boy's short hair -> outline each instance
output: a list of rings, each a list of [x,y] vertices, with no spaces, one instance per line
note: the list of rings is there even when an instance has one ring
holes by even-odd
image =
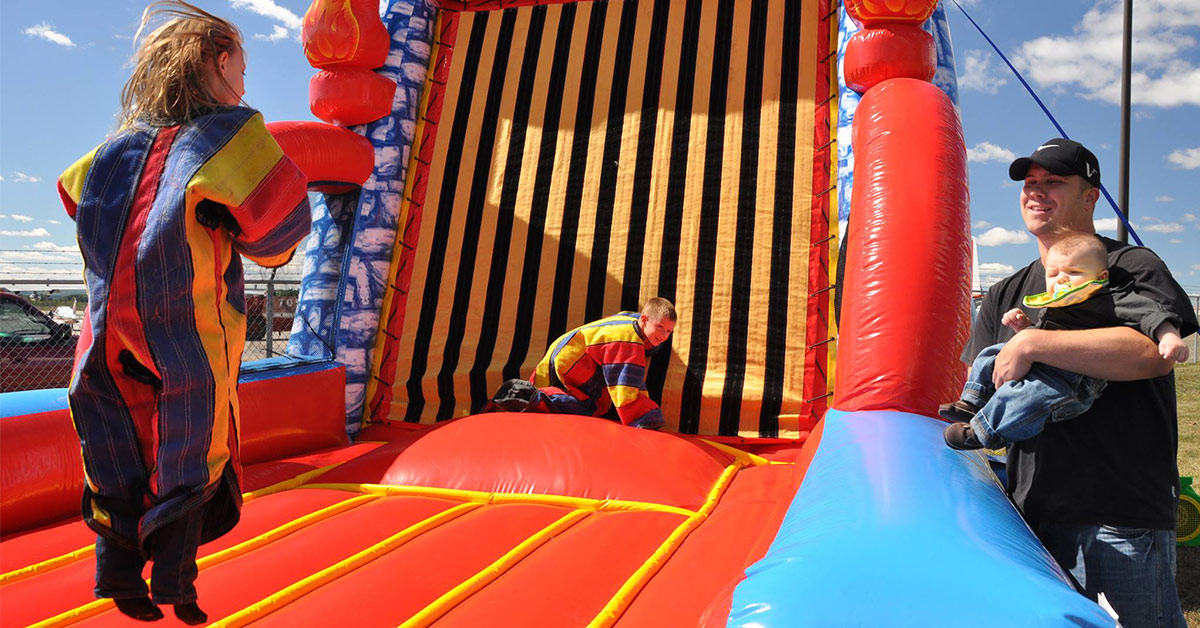
[[[1081,256],[1085,258],[1089,258],[1098,263],[1101,268],[1108,269],[1108,255],[1107,248],[1097,235],[1080,232],[1071,232],[1062,236],[1052,245],[1051,249],[1056,250],[1063,256]]]
[[[660,320],[667,319],[673,322],[677,322],[677,316],[675,308],[670,301],[661,297],[653,297],[645,302],[641,309],[641,313],[651,320]]]

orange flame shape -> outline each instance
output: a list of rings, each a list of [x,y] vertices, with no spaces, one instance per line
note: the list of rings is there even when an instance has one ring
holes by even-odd
[[[936,7],[937,0],[845,0],[846,10],[866,25],[875,22],[893,21],[898,22],[915,22],[919,24],[928,18]]]
[[[302,35],[305,54],[311,65],[318,68],[332,63],[348,61],[352,58],[359,44],[360,36],[360,28],[351,6],[351,0],[314,0],[304,16]]]

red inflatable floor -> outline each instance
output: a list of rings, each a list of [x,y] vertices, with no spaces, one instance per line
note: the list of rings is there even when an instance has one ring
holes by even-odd
[[[351,447],[248,467],[243,519],[231,534],[201,548],[198,592],[211,621],[220,626],[523,626],[673,626],[724,625],[731,594],[745,567],[763,554],[804,470],[797,465],[776,463],[687,437],[638,431],[590,418],[493,415],[463,419],[418,432],[374,429]],[[76,519],[7,537],[0,541],[0,626],[53,625],[138,625],[117,613],[109,601],[92,599],[92,534]],[[169,612],[160,626],[177,623]]]

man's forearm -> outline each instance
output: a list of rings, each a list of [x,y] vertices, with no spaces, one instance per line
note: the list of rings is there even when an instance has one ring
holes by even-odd
[[[1171,370],[1171,362],[1162,358],[1155,343],[1135,329],[1124,327],[1111,327],[1089,330],[1055,330],[1027,329],[1012,340],[1019,342],[1019,348],[1030,360],[1085,375],[1113,381],[1131,381],[1160,376]]]

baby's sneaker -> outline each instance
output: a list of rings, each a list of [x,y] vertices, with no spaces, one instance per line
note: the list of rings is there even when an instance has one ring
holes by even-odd
[[[949,447],[956,450],[975,450],[982,449],[984,446],[978,438],[970,423],[956,422],[947,426],[944,431],[944,440]]]
[[[970,421],[978,412],[980,408],[973,404],[963,400],[959,400],[952,403],[939,405],[939,415],[948,421],[965,423]]]

